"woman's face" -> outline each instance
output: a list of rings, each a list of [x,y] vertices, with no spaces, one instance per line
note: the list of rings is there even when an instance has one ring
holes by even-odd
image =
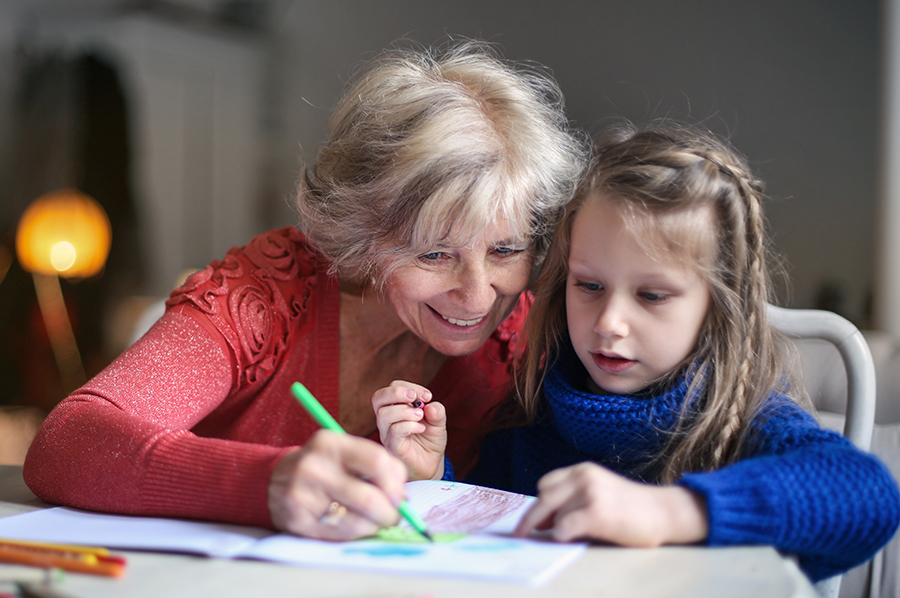
[[[530,245],[516,237],[505,223],[500,223],[487,231],[484,236],[465,244],[440,245],[395,270],[385,285],[387,297],[405,325],[438,352],[451,356],[469,354],[481,347],[516,304],[518,298],[529,282],[532,270],[533,258]]]

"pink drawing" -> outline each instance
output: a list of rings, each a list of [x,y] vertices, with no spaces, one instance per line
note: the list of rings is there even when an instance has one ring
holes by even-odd
[[[433,532],[470,533],[486,528],[506,515],[520,508],[528,498],[523,495],[473,485],[472,490],[446,502],[431,508],[423,517]]]

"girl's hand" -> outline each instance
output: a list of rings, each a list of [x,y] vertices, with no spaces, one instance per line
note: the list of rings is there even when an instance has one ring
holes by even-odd
[[[348,540],[372,535],[382,528],[394,525],[399,521],[397,507],[405,495],[406,470],[402,462],[389,454],[385,448],[370,440],[320,429],[303,448],[294,449],[285,454],[277,464],[270,479],[268,503],[273,523],[277,529],[308,537],[330,540]]]
[[[522,537],[537,529],[551,529],[554,540],[565,542],[578,539],[592,539],[626,546],[653,547],[665,544],[686,544],[702,541],[708,535],[708,518],[702,498],[688,490],[677,486],[657,486],[631,481],[596,464],[588,462],[552,471],[541,478],[538,484],[538,499],[525,514],[513,534]]]
[[[441,403],[431,402],[432,394],[426,387],[404,381],[393,381],[390,386],[379,390],[373,394],[372,401],[382,444],[394,455],[398,457],[407,465],[410,480],[429,479],[441,479],[444,473],[444,455],[447,439],[445,409]]]

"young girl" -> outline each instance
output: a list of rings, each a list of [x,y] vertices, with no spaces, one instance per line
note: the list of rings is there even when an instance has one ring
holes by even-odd
[[[549,527],[557,541],[585,538],[633,546],[703,542],[709,545],[766,544],[799,556],[800,566],[814,582],[839,573],[867,560],[892,537],[900,521],[900,493],[888,470],[875,458],[858,450],[837,433],[823,430],[798,403],[808,401],[786,378],[785,341],[765,320],[769,290],[760,186],[734,151],[712,135],[681,126],[659,125],[639,130],[623,126],[598,146],[594,165],[567,210],[539,276],[528,326],[528,345],[517,381],[517,412],[528,425],[508,427],[492,434],[482,446],[479,465],[466,481],[539,496],[516,530],[518,536]],[[407,463],[412,478],[443,475],[441,442],[443,412],[423,387],[399,381],[372,396],[383,444]]]

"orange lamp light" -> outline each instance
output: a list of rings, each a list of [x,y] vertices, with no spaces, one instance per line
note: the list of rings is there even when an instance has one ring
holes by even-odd
[[[94,199],[74,189],[63,189],[40,196],[32,202],[20,218],[16,236],[16,252],[21,266],[32,274],[43,319],[62,380],[67,391],[73,390],[85,382],[86,378],[80,354],[67,312],[58,276],[69,278],[86,278],[96,275],[102,270],[109,253],[111,241],[111,226],[105,211]]]
[[[16,239],[16,249],[18,260],[24,269],[33,273],[48,275],[57,275],[67,278],[87,278],[99,273],[103,268],[109,253],[111,241],[111,228],[109,219],[102,207],[92,198],[74,189],[63,189],[40,196],[25,210],[18,224]]]

